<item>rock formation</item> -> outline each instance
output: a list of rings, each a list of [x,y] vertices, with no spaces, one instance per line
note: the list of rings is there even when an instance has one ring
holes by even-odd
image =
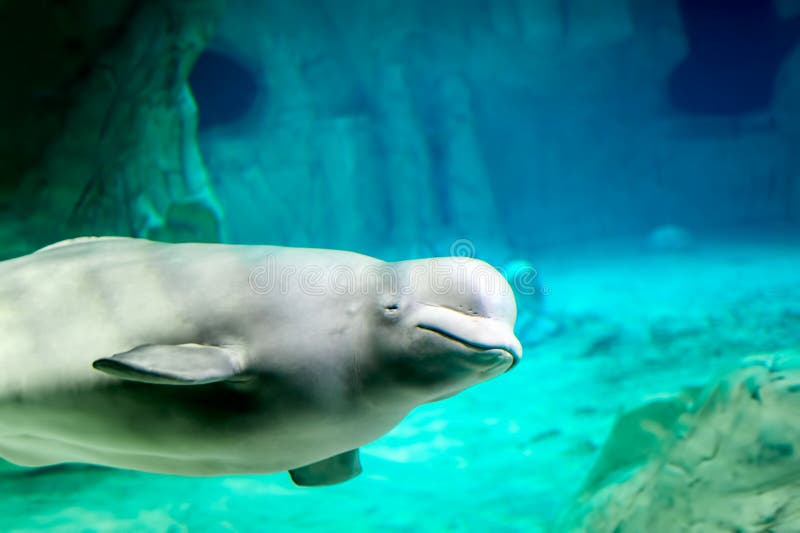
[[[800,352],[756,356],[745,359],[741,368],[730,373],[705,388],[662,397],[621,416],[617,421],[582,489],[555,530],[560,531],[626,532],[647,531],[655,533],[677,531],[717,532],[742,531],[797,531],[800,527],[800,416]]]
[[[192,64],[209,39],[223,7],[221,0],[204,0],[199,2],[150,0],[105,3],[88,0],[70,0],[39,9],[38,2],[4,2],[0,8],[2,12],[0,34],[10,42],[3,45],[4,83],[2,148],[13,156],[2,158],[2,187],[4,255],[14,255],[57,239],[80,234],[123,234],[179,240],[186,239],[218,240],[222,235],[222,211],[212,191],[195,139],[197,114],[186,80]]]

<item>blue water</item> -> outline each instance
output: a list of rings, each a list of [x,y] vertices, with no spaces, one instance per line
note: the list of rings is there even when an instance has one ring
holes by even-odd
[[[581,1],[329,1],[231,0],[187,82],[198,110],[197,143],[202,164],[200,193],[174,201],[183,206],[202,198],[203,211],[189,210],[159,228],[95,226],[97,232],[170,240],[200,240],[346,249],[389,260],[450,255],[475,256],[512,275],[521,268],[530,275],[517,295],[517,332],[526,357],[511,372],[445,400],[420,407],[390,433],[362,448],[363,475],[344,484],[320,488],[296,488],[286,474],[193,478],[70,465],[35,470],[0,465],[0,531],[638,531],[620,515],[607,522],[579,521],[596,502],[581,490],[618,416],[662,396],[708,385],[752,354],[791,351],[800,345],[800,65],[797,44],[800,10],[790,2],[735,1],[595,2]],[[8,258],[62,237],[64,219],[38,220],[36,213],[11,217],[1,236]],[[758,531],[741,505],[718,530]],[[21,243],[16,229],[36,226],[36,238]],[[792,517],[776,523],[789,531],[800,530]],[[204,232],[212,211],[219,231]],[[623,485],[639,462],[609,486]],[[635,455],[639,441],[621,445]],[[115,198],[120,212],[133,206]]]

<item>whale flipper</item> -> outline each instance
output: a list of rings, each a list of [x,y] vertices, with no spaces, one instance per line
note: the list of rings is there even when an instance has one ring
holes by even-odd
[[[143,345],[128,351],[94,361],[92,367],[112,376],[128,380],[153,384],[180,385],[199,385],[233,379],[241,375],[241,354],[236,347],[225,347],[196,344],[183,344],[179,345]]]
[[[359,455],[359,449],[354,449],[299,468],[293,469],[289,471],[292,481],[299,486],[317,486],[337,484],[358,476],[362,471]]]

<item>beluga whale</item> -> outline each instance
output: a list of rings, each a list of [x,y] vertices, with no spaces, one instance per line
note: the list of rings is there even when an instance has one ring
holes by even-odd
[[[358,448],[386,434],[417,406],[442,399],[507,372],[522,358],[522,348],[513,331],[517,310],[511,287],[497,270],[477,259],[455,257],[389,262],[347,251],[267,246],[189,243],[171,244],[124,237],[87,237],[56,243],[31,254],[0,263],[0,457],[19,465],[36,467],[64,463],[84,463],[151,472],[193,476],[289,472],[293,481],[302,487],[343,482],[361,473]]]

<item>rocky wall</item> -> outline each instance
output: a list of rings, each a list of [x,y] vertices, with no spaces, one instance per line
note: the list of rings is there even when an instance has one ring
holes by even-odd
[[[712,228],[786,221],[795,162],[786,157],[784,131],[776,127],[776,107],[742,115],[708,116],[682,112],[669,102],[668,79],[689,51],[677,2],[639,2],[541,1],[345,2],[341,0],[287,2],[243,0],[231,4],[213,46],[251,67],[265,93],[257,107],[241,122],[202,132],[202,146],[223,204],[237,208],[230,221],[233,240],[375,249],[383,244],[442,253],[442,243],[467,236],[485,251],[626,234],[647,235],[652,228],[674,223],[696,233]]]
[[[196,141],[197,112],[186,82],[190,68],[212,34],[224,4],[216,0],[196,2],[165,0],[108,3],[86,0],[60,2],[5,2],[1,7],[4,39],[13,40],[14,57],[3,57],[7,78],[16,81],[3,87],[16,100],[3,114],[14,120],[5,121],[2,129],[3,149],[16,150],[23,156],[4,160],[2,168],[2,219],[4,256],[15,255],[59,239],[77,235],[113,234],[145,236],[170,240],[219,240],[222,236],[222,211],[211,189]]]
[[[695,234],[709,228],[797,220],[800,209],[797,146],[796,52],[781,67],[772,107],[743,115],[702,116],[677,110],[669,101],[668,79],[689,51],[678,2],[612,0],[601,5],[585,0],[350,2],[343,0],[234,0],[225,8],[221,0],[145,0],[108,4],[96,0],[38,1],[0,4],[3,66],[11,83],[3,86],[0,179],[0,235],[9,256],[66,236],[112,232],[173,240],[220,240],[351,248],[378,253],[389,244],[407,254],[445,253],[455,239],[471,238],[480,253],[625,234],[646,235],[654,228],[675,224]],[[240,120],[201,132],[202,156],[195,142],[197,112],[185,78],[211,37],[218,20],[222,21],[211,48],[232,57],[254,74],[258,93],[254,107]],[[792,30],[797,13],[790,1],[776,3],[783,30]]]

